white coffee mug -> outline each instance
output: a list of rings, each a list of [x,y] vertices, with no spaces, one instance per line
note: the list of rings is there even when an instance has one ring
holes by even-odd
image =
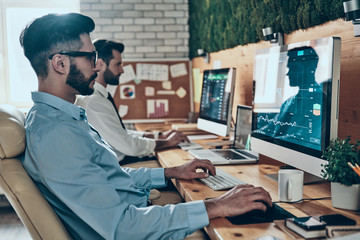
[[[296,202],[302,200],[303,196],[303,184],[304,172],[300,170],[287,169],[283,169],[278,171],[278,196],[280,201],[289,202]]]

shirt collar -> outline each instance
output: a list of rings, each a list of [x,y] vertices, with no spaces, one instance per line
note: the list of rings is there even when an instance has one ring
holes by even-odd
[[[73,118],[77,120],[84,119],[85,117],[85,110],[73,104],[53,95],[47,93],[41,92],[32,92],[32,100],[36,103],[40,103],[48,105],[61,111],[69,115]]]
[[[95,81],[94,88],[95,92],[96,91],[104,97],[107,98],[108,94],[108,92],[104,86],[99,83]]]

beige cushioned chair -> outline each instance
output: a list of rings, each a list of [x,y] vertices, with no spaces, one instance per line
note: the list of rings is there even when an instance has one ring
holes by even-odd
[[[18,157],[24,152],[25,144],[24,114],[12,105],[0,105],[0,185],[5,195],[30,234],[33,239],[53,239],[65,240],[71,238],[63,225],[55,213],[36,186],[23,167]]]

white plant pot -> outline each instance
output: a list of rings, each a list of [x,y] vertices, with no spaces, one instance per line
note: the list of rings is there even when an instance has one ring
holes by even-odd
[[[332,206],[336,208],[338,208],[356,211],[360,210],[360,184],[356,184],[349,186],[345,185],[335,182],[331,182],[331,192]]]

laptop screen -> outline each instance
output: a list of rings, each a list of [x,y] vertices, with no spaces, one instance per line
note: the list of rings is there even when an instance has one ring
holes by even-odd
[[[234,147],[237,148],[249,150],[251,130],[252,124],[252,106],[238,105],[237,108],[236,121],[235,130],[234,143]]]

